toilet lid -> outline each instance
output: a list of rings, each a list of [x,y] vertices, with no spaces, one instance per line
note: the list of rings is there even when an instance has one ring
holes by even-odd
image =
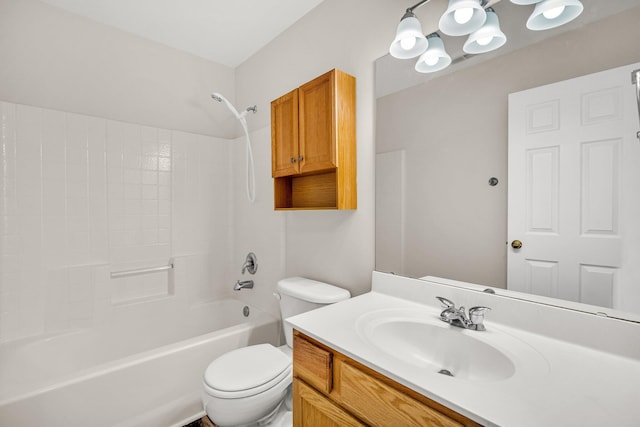
[[[260,344],[237,349],[229,352],[214,360],[205,371],[204,382],[211,389],[225,393],[230,392],[245,395],[251,395],[252,389],[258,389],[256,393],[269,388],[269,383],[278,383],[289,373],[291,365],[291,359],[278,349],[270,344]]]

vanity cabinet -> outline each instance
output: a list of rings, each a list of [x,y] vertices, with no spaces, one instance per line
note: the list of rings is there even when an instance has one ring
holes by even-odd
[[[294,331],[293,370],[293,426],[359,426],[363,425],[380,426],[436,426],[441,427],[480,426],[477,423],[450,409],[415,392],[383,375],[308,337],[298,331]]]
[[[271,102],[272,174],[274,181],[274,209],[357,209],[356,174],[355,83],[355,78],[335,68]]]

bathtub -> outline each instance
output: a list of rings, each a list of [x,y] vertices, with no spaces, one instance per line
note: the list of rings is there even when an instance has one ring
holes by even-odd
[[[251,307],[248,318],[243,315],[244,303],[230,299],[203,304],[189,308],[188,315],[163,323],[128,322],[127,316],[132,316],[136,309],[123,310],[123,314],[103,327],[75,331],[0,345],[0,425],[16,427],[25,426],[93,426],[144,427],[181,426],[203,415],[201,400],[201,381],[205,368],[213,359],[230,350],[249,345],[268,342],[277,345],[280,341],[280,328],[279,319]]]

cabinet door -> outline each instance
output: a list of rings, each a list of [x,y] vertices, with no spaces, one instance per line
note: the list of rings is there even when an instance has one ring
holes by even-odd
[[[294,395],[293,423],[294,427],[308,426],[319,427],[364,426],[365,425],[336,405],[324,396],[310,387],[300,380],[294,378],[293,384],[294,390]]]
[[[298,110],[298,88],[271,102],[272,161],[272,178],[280,177],[292,175],[299,173],[299,152],[298,137],[299,133]]]
[[[299,122],[300,133],[299,137],[301,158],[300,163],[300,173],[306,173],[333,169],[337,166],[336,157],[336,135],[337,119],[335,109],[336,100],[335,91],[335,69],[307,83],[299,88]]]
[[[375,377],[350,364],[340,360],[336,366],[340,384],[340,390],[337,395],[339,403],[372,426],[395,426],[416,427],[427,426],[450,427],[463,427],[464,424],[439,411],[424,404],[414,399],[401,391],[381,380],[383,376]]]

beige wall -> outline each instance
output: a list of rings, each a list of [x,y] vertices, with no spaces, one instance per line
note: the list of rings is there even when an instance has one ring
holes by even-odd
[[[75,15],[36,0],[1,0],[0,8],[0,99],[7,101],[153,126],[227,138],[233,137],[237,131],[236,126],[223,106],[213,104],[209,94],[217,90],[233,100],[235,76],[232,69],[138,37]]]
[[[272,227],[272,215],[262,224],[261,217],[246,221],[238,228],[239,244],[248,247],[249,241],[261,242],[270,241],[270,249],[282,254],[283,276],[300,275],[330,282],[349,289],[356,295],[370,290],[371,272],[374,268],[374,131],[375,125],[374,60],[385,54],[398,22],[406,6],[383,0],[326,0],[267,46],[236,69],[236,93],[239,105],[257,104],[260,113],[251,119],[252,127],[262,135],[268,134],[270,124],[269,105],[270,101],[311,79],[333,68],[338,68],[355,76],[357,80],[357,103],[358,209],[354,211],[309,211],[272,213],[283,228]],[[237,210],[254,209],[269,211],[273,204],[270,166],[265,166],[262,180],[268,180],[268,194],[258,194],[257,208],[246,205],[243,199],[238,199]],[[270,137],[266,136],[255,141],[259,144],[269,144]],[[236,157],[233,165],[243,165],[241,157]],[[242,190],[242,181],[237,181],[236,193]],[[258,162],[270,162],[270,157],[263,157]]]
[[[636,42],[640,39],[640,7],[595,24],[578,29],[530,47],[382,98],[378,100],[376,151],[382,153],[406,148],[406,168],[405,267],[402,273],[414,276],[432,275],[502,287],[506,287],[507,193],[507,97],[509,93],[640,61],[640,51]],[[499,185],[491,188],[487,181],[494,176],[500,179]]]

